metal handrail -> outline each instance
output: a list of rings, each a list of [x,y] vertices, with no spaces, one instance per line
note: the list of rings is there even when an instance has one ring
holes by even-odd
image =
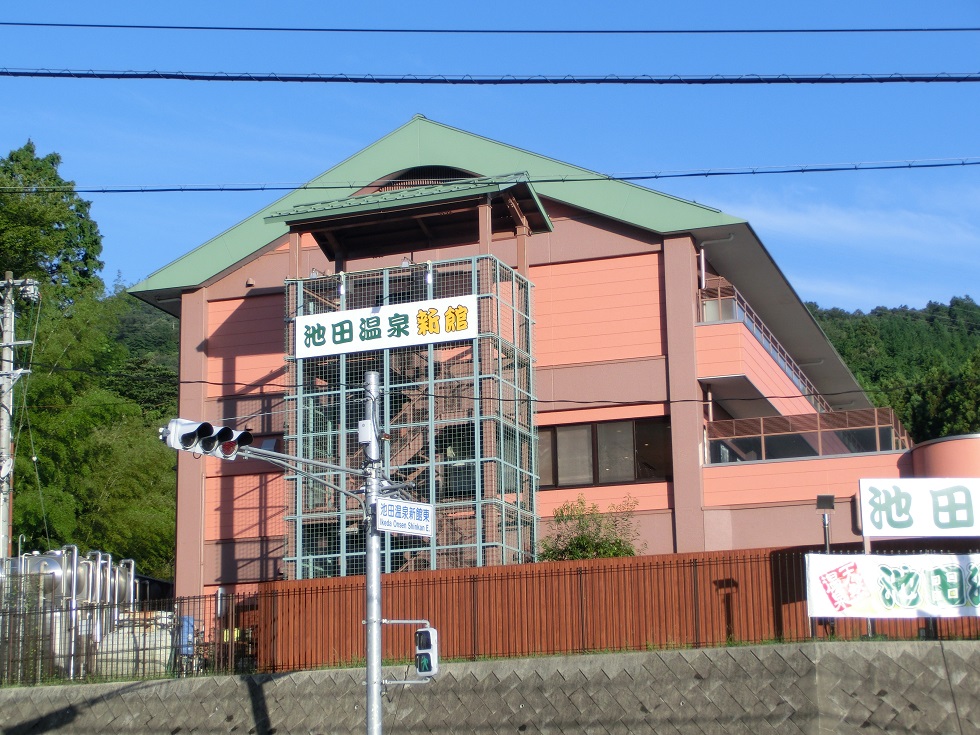
[[[833,409],[782,345],[735,287],[724,278],[716,276],[706,279],[705,287],[700,290],[699,309],[699,323],[704,324],[735,322],[742,322],[772,357],[784,372],[800,390],[804,397],[819,411],[829,412]],[[716,304],[715,315],[708,315],[707,303]]]

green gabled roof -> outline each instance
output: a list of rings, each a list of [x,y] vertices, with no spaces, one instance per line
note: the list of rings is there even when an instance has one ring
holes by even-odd
[[[482,177],[454,181],[449,183],[417,186],[378,192],[336,200],[301,205],[268,215],[265,221],[280,221],[291,224],[405,207],[440,203],[484,196],[519,189],[531,200],[536,211],[526,213],[533,233],[554,230],[551,221],[530,184],[526,174],[509,174],[504,176]]]
[[[513,171],[525,171],[538,195],[662,234],[666,234],[745,223],[717,210],[602,175],[416,116],[411,121],[312,180],[307,186],[294,191],[154,273],[128,290],[135,294],[173,292],[201,285],[286,233],[288,228],[282,218],[269,216],[321,202],[324,190],[314,188],[330,186],[330,201],[344,200],[365,186],[391,174],[420,166],[447,166],[487,177]]]

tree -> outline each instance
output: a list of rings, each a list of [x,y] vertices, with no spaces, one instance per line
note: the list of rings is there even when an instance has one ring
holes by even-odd
[[[177,336],[170,317],[152,314],[118,285],[114,294],[106,297],[100,271],[101,238],[88,206],[56,172],[61,159],[55,153],[38,159],[31,142],[0,161],[0,262],[18,278],[33,277],[41,283],[40,306],[21,305],[17,336],[34,344],[18,348],[18,364],[32,371],[17,382],[15,407],[14,536],[26,535],[25,549],[57,548],[64,544],[77,544],[81,550],[99,549],[119,558],[134,558],[138,571],[161,577],[172,576],[174,548],[175,484],[173,455],[156,437],[161,418],[175,409]]]
[[[538,557],[540,561],[553,561],[634,556],[643,549],[637,547],[639,532],[636,528],[633,515],[637,502],[635,498],[627,497],[621,503],[610,505],[606,513],[602,513],[596,503],[588,504],[584,496],[580,494],[575,501],[567,501],[555,510],[553,532],[541,541]]]
[[[101,251],[101,236],[90,214],[90,204],[75,193],[73,183],[62,179],[58,172],[61,158],[56,152],[38,158],[32,141],[0,160],[0,250],[3,254],[4,268],[13,272],[16,278],[32,277],[66,290],[93,289],[100,294],[104,286],[98,274],[103,265],[99,258]]]
[[[954,297],[948,305],[930,301],[924,309],[877,307],[867,314],[857,311],[851,313],[838,309],[821,309],[814,304],[808,306],[850,369],[876,405],[892,407],[916,442],[978,430],[979,399],[976,387],[978,365],[977,354],[980,349],[980,306],[969,297]]]

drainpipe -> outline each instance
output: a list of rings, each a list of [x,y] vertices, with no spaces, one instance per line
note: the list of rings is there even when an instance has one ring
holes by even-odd
[[[734,233],[730,233],[727,237],[721,239],[707,240],[701,242],[697,244],[699,255],[699,282],[700,288],[703,290],[706,284],[706,279],[705,246],[712,245],[730,243],[734,241]]]

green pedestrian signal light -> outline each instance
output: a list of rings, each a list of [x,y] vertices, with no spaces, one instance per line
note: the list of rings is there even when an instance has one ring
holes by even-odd
[[[415,666],[417,675],[424,678],[431,678],[439,673],[438,631],[434,628],[426,627],[415,631]]]

